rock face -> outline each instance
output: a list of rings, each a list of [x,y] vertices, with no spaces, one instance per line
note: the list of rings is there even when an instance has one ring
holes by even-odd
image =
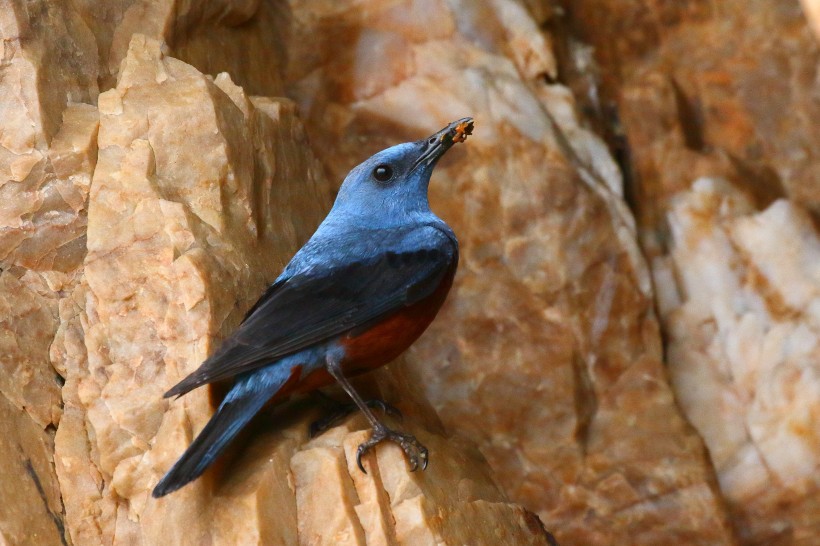
[[[820,128],[812,121],[820,116],[819,47],[798,2],[698,2],[646,5],[610,0],[564,4],[576,34],[594,46],[601,86],[582,92],[582,80],[574,82],[580,96],[600,96],[602,102],[586,104],[592,112],[617,112],[621,123],[609,131],[613,141],[624,140],[630,178],[627,191],[634,199],[640,241],[652,267],[675,392],[684,411],[705,440],[738,534],[748,544],[811,544],[817,541],[820,513],[817,506],[820,444],[815,417],[820,410],[817,381],[820,359],[814,303],[819,285],[816,229],[820,199]],[[816,2],[803,2],[805,13],[816,27]],[[624,36],[624,40],[604,41],[611,35]]]
[[[447,427],[476,441],[512,498],[537,511],[562,544],[657,544],[672,537],[682,543],[729,544],[732,538],[700,439],[681,417],[665,377],[649,272],[637,248],[634,223],[623,202],[620,175],[602,143],[577,123],[568,89],[545,82],[557,70],[547,40],[529,14],[516,2],[496,2],[482,10],[473,2],[427,2],[408,14],[394,5],[367,1],[354,10],[342,2],[294,2],[294,35],[288,77],[293,94],[303,106],[319,154],[337,180],[359,159],[388,143],[424,136],[427,127],[441,125],[454,116],[475,115],[477,127],[466,153],[439,167],[431,184],[431,204],[461,237],[461,264],[452,295],[432,329],[407,354],[408,373],[420,383]],[[358,51],[389,50],[390,55],[350,59]],[[301,47],[316,35],[328,40]]]
[[[669,333],[668,358],[674,386],[683,407],[706,441],[724,493],[743,535],[765,544],[812,544],[820,534],[820,434],[816,422],[820,409],[820,319],[820,242],[808,214],[784,199],[757,213],[749,199],[724,181],[703,178],[675,200],[669,215],[674,244],[669,260],[657,260],[655,270],[666,297],[658,301]]]
[[[315,402],[261,416],[256,430],[226,460],[223,473],[217,469],[175,495],[156,501],[149,491],[212,414],[214,402],[205,388],[174,403],[163,399],[162,393],[199,364],[219,337],[230,331],[299,245],[306,240],[329,207],[331,194],[320,164],[313,158],[294,104],[287,99],[250,96],[225,73],[212,77],[166,54],[160,41],[135,33],[118,69],[116,87],[83,99],[97,103],[63,105],[62,120],[48,137],[45,121],[28,148],[9,149],[4,253],[7,270],[2,273],[4,373],[0,388],[7,432],[0,446],[4,466],[0,531],[6,544],[231,544],[406,543],[419,537],[435,543],[456,544],[500,539],[523,544],[548,544],[549,536],[533,513],[509,502],[492,480],[489,468],[475,448],[451,446],[431,409],[407,412],[409,425],[440,454],[440,469],[433,489],[418,477],[408,478],[402,454],[384,450],[365,477],[347,459],[365,433],[361,422],[349,422],[308,444],[307,426],[318,414]],[[34,81],[47,67],[35,67],[26,76]],[[406,403],[424,409],[425,401],[417,395]],[[397,381],[386,375],[382,381],[386,388]],[[44,29],[39,36],[45,41],[55,39]],[[42,100],[45,88],[30,93]]]
[[[0,4],[4,62],[0,67],[0,418],[0,541],[4,544],[365,544],[370,545],[555,544],[544,523],[563,545],[653,544],[814,544],[820,533],[820,341],[820,243],[818,239],[818,47],[798,2],[655,3],[513,0],[372,0],[47,2]],[[323,403],[308,397],[262,413],[215,468],[179,492],[155,501],[149,491],[210,417],[220,394],[203,388],[172,402],[161,394],[200,363],[271,281],[328,210],[335,187],[352,166],[386,145],[418,138],[466,114],[476,117],[475,135],[439,165],[431,185],[431,205],[460,235],[462,261],[450,299],[429,332],[399,361],[360,380],[363,391],[396,403],[405,415],[402,425],[431,448],[428,470],[410,474],[399,448],[384,445],[365,459],[366,475],[355,467],[355,447],[368,435],[365,420],[357,416],[311,440],[307,425],[322,413]],[[815,2],[803,1],[806,16],[816,24]]]

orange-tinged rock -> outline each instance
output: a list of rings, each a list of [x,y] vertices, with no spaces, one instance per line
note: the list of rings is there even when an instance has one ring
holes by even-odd
[[[51,435],[31,420],[28,414],[8,402],[4,396],[0,396],[0,461],[0,498],[6,500],[0,510],[0,540],[6,544],[60,544],[63,539],[62,505],[59,487],[51,465],[53,447]]]
[[[563,13],[534,0],[243,2],[118,1],[11,2],[0,13],[4,52],[0,99],[0,407],[3,418],[0,541],[12,544],[350,544],[551,544],[533,509],[565,544],[733,544],[729,518],[744,544],[813,544],[818,531],[817,323],[816,153],[817,42],[811,34],[813,3],[703,2],[652,4],[566,2]],[[431,183],[431,202],[461,237],[462,263],[453,292],[440,317],[403,361],[360,380],[362,388],[402,407],[405,427],[431,448],[429,469],[411,474],[401,450],[388,444],[365,457],[366,475],[355,466],[355,448],[369,433],[359,416],[310,441],[306,425],[320,414],[312,398],[262,413],[216,468],[174,495],[155,501],[148,492],[206,422],[218,397],[204,389],[174,402],[161,399],[164,390],[197,366],[311,232],[329,206],[333,187],[355,163],[389,144],[422,136],[464,115],[476,117],[476,133],[443,160]],[[608,149],[588,127],[603,128],[628,170],[624,181]],[[626,140],[608,121],[616,103]],[[665,331],[669,386],[655,311]],[[592,49],[569,35],[570,22],[594,45]],[[637,227],[623,199],[625,191],[636,211]],[[287,90],[298,105],[272,96]],[[296,110],[307,120],[310,144]]]
[[[805,429],[806,419],[817,411],[815,326],[810,309],[817,283],[810,262],[815,261],[816,231],[804,211],[816,217],[820,204],[820,158],[817,153],[818,125],[809,121],[819,117],[817,70],[820,48],[811,28],[815,20],[811,2],[780,2],[673,3],[645,5],[609,0],[605,2],[573,2],[568,12],[576,32],[594,46],[602,82],[595,92],[599,113],[617,107],[620,124],[609,131],[621,134],[642,245],[650,258],[675,392],[685,412],[705,441],[742,543],[753,544],[813,543],[820,521],[816,501],[816,464],[820,447]]]
[[[362,544],[390,540],[389,494],[353,476],[345,452],[353,449],[347,424],[307,443],[307,425],[318,413],[305,411],[306,404],[261,415],[220,464],[184,489],[161,499],[150,498],[150,490],[211,416],[214,402],[204,388],[172,402],[161,394],[198,365],[220,336],[236,326],[244,312],[313,229],[329,205],[328,186],[309,148],[293,103],[285,99],[249,97],[224,74],[213,80],[189,65],[165,55],[157,41],[135,35],[115,88],[100,94],[99,155],[89,195],[87,245],[82,277],[59,303],[61,323],[52,355],[67,380],[63,389],[65,416],[57,432],[55,459],[66,508],[67,530],[75,543],[245,544]],[[543,528],[534,534],[531,522],[506,519],[506,514],[524,513],[518,506],[474,508],[464,516],[466,522],[491,521],[494,527],[470,529],[466,523],[448,529],[445,544],[459,544],[525,532],[530,544],[547,544]],[[463,460],[472,465],[466,475],[492,494],[476,498],[505,503],[477,452]],[[427,501],[430,510],[457,510],[462,499],[445,488]],[[407,471],[402,457],[389,463],[394,473]],[[455,449],[443,441],[436,447],[442,458]],[[411,403],[424,415],[423,399]]]
[[[786,200],[778,200],[761,212],[756,212],[748,198],[724,181],[703,178],[675,199],[669,214],[673,251],[667,260],[657,260],[656,271],[671,270],[672,275],[658,276],[672,297],[663,302],[664,317],[669,333],[669,361],[672,378],[684,410],[706,440],[723,491],[743,537],[751,543],[784,544],[799,543],[818,534],[820,481],[820,435],[813,423],[820,410],[820,382],[817,367],[820,357],[817,311],[820,307],[820,241],[806,213]]]
[[[356,9],[344,9],[339,2],[293,2],[295,32],[289,71],[289,87],[303,109],[315,148],[336,180],[358,161],[385,145],[425,135],[427,130],[463,116],[475,117],[475,131],[465,147],[452,151],[434,173],[430,189],[432,207],[452,226],[461,240],[461,264],[451,296],[429,332],[407,352],[408,377],[422,386],[447,428],[475,441],[488,459],[507,495],[538,512],[562,544],[656,544],[671,536],[713,544],[731,544],[733,539],[702,443],[679,413],[666,379],[649,272],[637,246],[634,222],[622,199],[620,174],[604,144],[578,123],[569,91],[544,81],[552,72],[548,40],[517,2],[495,2],[481,9],[471,2],[431,2],[421,18],[430,30],[414,36],[398,56],[387,56],[372,64],[357,40],[374,28],[403,40],[407,31],[388,25],[393,11],[378,1],[358,3]],[[426,511],[424,499],[407,503],[407,522],[418,521]],[[302,45],[319,33],[335,38],[331,44]],[[407,536],[428,537],[426,530],[407,524]],[[527,59],[542,58],[543,71],[534,71]],[[378,94],[356,94],[356,90],[379,86]]]

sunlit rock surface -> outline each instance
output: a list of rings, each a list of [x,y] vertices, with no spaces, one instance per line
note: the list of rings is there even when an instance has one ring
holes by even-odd
[[[816,0],[801,0],[804,11],[815,34],[818,40],[820,41],[820,1]]]
[[[551,544],[534,511],[565,545],[637,544],[814,544],[819,534],[818,475],[818,194],[817,9],[814,0],[645,3],[572,1],[511,0],[205,1],[13,1],[0,8],[3,60],[0,77],[0,543],[19,544]],[[362,379],[360,388],[400,406],[406,426],[432,448],[428,471],[409,474],[400,452],[389,445],[366,458],[367,476],[355,469],[354,448],[368,434],[360,416],[311,441],[305,432],[323,404],[309,398],[261,415],[223,461],[197,482],[158,502],[149,490],[205,423],[218,396],[203,389],[174,402],[160,398],[163,391],[199,364],[319,222],[347,168],[386,145],[421,137],[464,114],[476,117],[476,134],[445,157],[431,185],[432,206],[458,231],[463,261],[454,290],[440,317],[404,361]]]
[[[572,25],[581,38],[595,47],[594,56],[600,64],[601,88],[580,96],[600,97],[600,103],[590,105],[611,116],[615,107],[629,145],[640,224],[663,220],[655,205],[691,184],[708,159],[723,166],[709,166],[712,176],[723,175],[755,192],[761,200],[787,195],[816,213],[820,210],[820,161],[816,144],[820,139],[820,126],[812,121],[820,116],[817,69],[820,58],[820,43],[814,35],[799,1],[731,0],[719,3],[705,1],[656,3],[615,0],[594,1],[580,0],[565,3],[565,25]]]
[[[0,512],[0,541],[4,544],[28,544],[59,545],[63,539],[64,535],[60,489],[53,471],[52,463],[53,441],[52,436],[30,418],[26,413],[9,402],[4,396],[0,397],[0,497],[4,500]]]
[[[70,271],[79,265],[85,252],[86,198],[96,159],[97,112],[93,106],[99,93],[113,86],[134,32],[164,40],[179,58],[210,74],[227,71],[252,94],[281,95],[282,36],[286,27],[286,7],[266,2],[231,2],[216,0],[191,4],[169,0],[154,2],[125,0],[108,2],[85,0],[69,3],[38,0],[31,2],[9,1],[0,12],[0,33],[3,37],[4,64],[0,88],[3,129],[0,139],[0,171],[5,182],[0,189],[0,260],[39,270]]]
[[[567,18],[577,36],[593,45],[598,83],[573,82],[579,96],[601,98],[584,104],[609,126],[611,141],[620,144],[638,220],[639,238],[652,266],[662,323],[669,344],[667,354],[677,399],[706,442],[740,539],[747,544],[814,544],[820,534],[816,476],[820,445],[817,434],[819,362],[815,301],[820,284],[816,228],[820,202],[820,126],[812,120],[820,118],[820,45],[811,28],[817,24],[817,3],[744,1],[638,4],[616,0],[593,2],[565,2]],[[621,123],[611,124],[616,111]]]
[[[151,488],[178,457],[214,410],[207,388],[173,401],[162,399],[162,393],[198,366],[220,336],[235,328],[245,311],[330,207],[329,190],[290,100],[249,97],[224,74],[212,79],[187,64],[163,54],[159,42],[135,34],[116,87],[99,95],[99,155],[89,195],[87,245],[83,279],[58,308],[62,323],[54,353],[66,380],[63,392],[65,418],[57,431],[55,457],[71,539],[78,544],[246,544],[362,544],[364,529],[373,532],[372,513],[387,510],[395,494],[377,482],[372,502],[362,504],[353,486],[338,491],[335,504],[328,489],[333,482],[353,484],[345,459],[315,460],[305,433],[315,411],[289,417],[263,416],[256,434],[241,442],[221,466],[180,491],[157,501],[149,497]],[[473,450],[453,479],[484,488],[471,498],[454,495],[455,489],[443,488],[425,496],[424,510],[410,514],[420,531],[451,545],[486,540],[486,536],[511,536],[515,543],[547,544],[547,535],[534,515],[509,502],[493,483],[483,458]],[[463,503],[468,514],[458,526],[437,524],[439,511],[459,512]],[[396,456],[382,465],[386,472],[406,473],[404,458]],[[342,542],[326,518],[338,520],[340,528],[351,530],[353,542]],[[436,448],[442,467],[451,449],[443,438]]]
[[[620,175],[602,142],[578,125],[568,89],[546,83],[557,70],[548,42],[526,10],[517,2],[429,2],[357,2],[296,2],[288,78],[291,91],[302,107],[315,148],[336,180],[354,164],[386,144],[421,137],[450,120],[470,114],[476,117],[476,132],[463,150],[453,150],[434,174],[430,192],[433,208],[453,226],[461,241],[461,263],[453,293],[432,329],[408,352],[408,374],[420,382],[447,427],[476,441],[512,498],[537,511],[562,544],[657,544],[670,537],[683,543],[728,544],[733,540],[701,441],[682,418],[672,396],[661,361],[661,341],[654,315],[650,274],[637,248],[632,217],[622,201]]]
[[[177,496],[174,502],[146,502],[151,485],[184,448],[194,430],[202,427],[209,413],[207,391],[200,391],[170,406],[161,393],[198,365],[222,328],[234,328],[243,310],[279,269],[297,240],[306,237],[326,206],[315,164],[298,151],[301,129],[288,102],[250,99],[224,75],[213,81],[189,65],[162,55],[159,42],[135,35],[116,88],[100,95],[99,161],[95,171],[89,207],[88,252],[85,261],[86,298],[81,302],[87,364],[66,377],[66,400],[75,393],[85,416],[90,444],[86,464],[94,464],[102,479],[102,491],[93,508],[100,513],[123,514],[112,521],[100,521],[101,541],[128,542],[132,536],[154,543],[163,537],[166,517],[141,518],[142,512],[160,514],[172,507],[175,519],[189,517],[190,525],[183,525],[176,543],[196,543],[211,535],[211,522],[199,516],[204,487],[200,484]],[[302,210],[299,221],[272,216],[273,205],[290,192],[297,196],[289,204]],[[65,437],[70,457],[79,457],[73,437]],[[284,141],[292,147],[286,161],[275,143]],[[292,178],[298,180],[299,192],[282,186]],[[57,459],[62,457],[63,444],[58,430]]]
[[[744,535],[764,544],[812,544],[820,534],[820,430],[817,426],[820,409],[820,241],[807,213],[787,201],[779,200],[757,213],[748,199],[723,180],[699,179],[690,191],[676,197],[669,215],[672,238],[672,256],[656,263],[661,308],[669,333],[668,358],[674,386],[687,415],[702,434],[710,450],[722,489]]]

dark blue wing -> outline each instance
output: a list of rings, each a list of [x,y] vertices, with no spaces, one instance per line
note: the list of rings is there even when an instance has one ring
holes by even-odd
[[[402,249],[402,245],[385,245],[385,250],[371,252],[371,256],[339,265],[311,269],[305,274],[298,274],[273,284],[255,305],[240,327],[194,372],[166,393],[165,397],[184,394],[201,385],[225,379],[263,366],[313,345],[333,339],[349,331],[423,299],[433,293],[458,259],[457,246],[450,236],[435,229],[437,235],[412,248]]]

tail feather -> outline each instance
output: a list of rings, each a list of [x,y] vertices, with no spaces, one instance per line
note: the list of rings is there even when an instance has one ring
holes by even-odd
[[[210,466],[249,421],[290,378],[294,368],[274,365],[240,376],[214,415],[180,458],[153,489],[152,496],[158,498],[177,490],[198,477]]]

